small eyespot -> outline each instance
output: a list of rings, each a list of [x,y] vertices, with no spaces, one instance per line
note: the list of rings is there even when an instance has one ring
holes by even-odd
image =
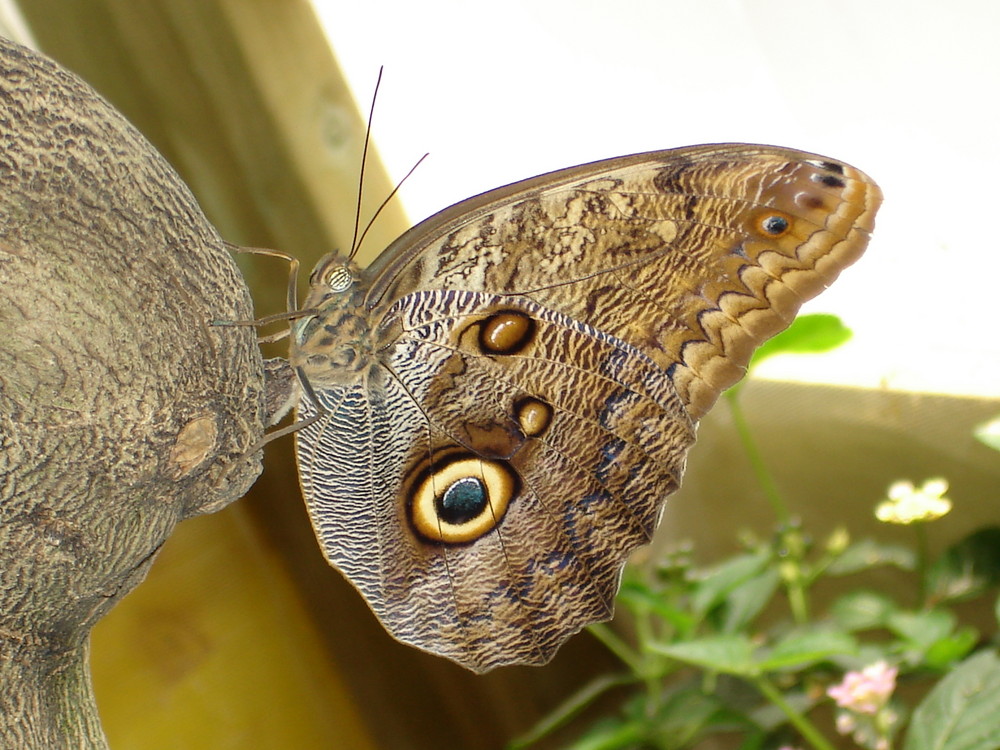
[[[783,235],[789,231],[791,224],[787,217],[779,213],[773,212],[769,212],[758,219],[757,224],[761,232],[771,237],[778,237]]]
[[[534,321],[527,315],[519,311],[512,311],[506,310],[495,313],[481,323],[479,340],[480,346],[485,353],[509,355],[522,351],[530,342],[533,336],[535,325]]]
[[[539,399],[531,397],[526,397],[514,403],[515,415],[525,436],[535,438],[541,436],[548,428],[552,420],[553,410],[550,405]]]
[[[846,187],[846,184],[844,180],[834,175],[826,174],[812,174],[812,180],[828,187],[841,189]]]
[[[810,160],[808,163],[830,172],[833,172],[842,176],[845,173],[844,166],[839,163],[826,160]]]

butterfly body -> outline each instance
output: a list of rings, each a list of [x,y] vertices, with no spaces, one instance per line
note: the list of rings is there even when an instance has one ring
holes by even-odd
[[[359,285],[360,271],[346,260],[331,254],[317,267],[306,303],[306,309],[316,309],[316,314],[300,319],[293,327],[289,364],[308,381],[314,390],[329,386],[345,385],[362,381],[373,373],[377,344],[370,323],[370,316],[364,305],[364,291]]]
[[[300,417],[320,416],[296,437],[300,473],[311,518],[327,558],[352,581],[393,636],[481,671],[506,663],[543,663],[566,638],[587,624],[609,618],[622,567],[630,551],[651,539],[667,495],[677,488],[699,419],[723,390],[741,376],[754,347],[790,322],[802,301],[816,294],[863,251],[879,199],[878,188],[858,170],[822,157],[771,147],[724,144],[625,157],[558,172],[484,194],[446,210],[406,233],[364,271],[333,255],[314,270],[307,309],[317,311],[295,324],[290,360],[316,397],[299,402]]]

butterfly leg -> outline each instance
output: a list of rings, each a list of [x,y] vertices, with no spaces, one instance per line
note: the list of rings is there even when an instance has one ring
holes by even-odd
[[[231,252],[246,254],[260,255],[278,258],[289,263],[289,276],[286,297],[286,312],[291,313],[295,312],[298,306],[297,293],[297,281],[300,262],[295,256],[284,252],[271,249],[239,246],[227,243]]]
[[[327,416],[329,412],[320,402],[300,369],[293,373],[285,360],[266,360],[265,365],[266,375],[274,381],[274,387],[268,382],[268,426],[275,424],[288,412],[292,406],[302,398],[307,398],[317,411],[309,417],[268,433],[259,441],[249,449],[248,454],[252,454],[262,449],[268,443],[304,428]],[[280,399],[281,405],[276,404]]]
[[[305,315],[312,314],[312,310],[298,310],[297,291],[297,281],[300,261],[290,254],[280,251],[263,248],[237,246],[231,243],[226,243],[231,252],[238,253],[260,255],[278,258],[289,262],[289,276],[286,297],[286,311],[266,316],[262,318],[249,321],[232,321],[214,320],[211,324],[215,326],[245,326],[262,327],[274,322],[285,320],[292,320]],[[285,329],[276,333],[259,338],[258,343],[262,344],[275,342],[283,339],[289,335],[289,330]]]

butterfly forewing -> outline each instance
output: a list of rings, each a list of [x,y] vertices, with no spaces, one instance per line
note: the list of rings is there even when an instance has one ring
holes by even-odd
[[[816,295],[864,251],[882,195],[872,181],[857,169],[816,155],[771,147],[735,144],[695,147],[615,159],[559,172],[480,196],[429,219],[403,236],[376,261],[369,305],[378,297],[395,298],[416,290],[458,288],[474,291],[521,294],[637,346],[665,368],[678,363],[677,382],[695,417],[702,416],[723,389],[740,377],[754,347],[789,324],[802,302]]]
[[[326,557],[352,581],[393,636],[479,671],[510,663],[543,663],[564,640],[587,624],[610,617],[622,566],[630,551],[650,540],[667,495],[677,488],[698,419],[742,373],[754,347],[789,323],[802,302],[818,293],[863,252],[881,195],[874,183],[854,168],[822,157],[773,147],[718,145],[636,155],[557,172],[484,194],[446,210],[407,232],[341,293],[345,265],[335,258],[325,264],[337,273],[316,272],[307,307],[320,310],[296,325],[290,360],[320,402],[300,404],[300,417],[326,412],[297,435],[298,459],[309,512]]]

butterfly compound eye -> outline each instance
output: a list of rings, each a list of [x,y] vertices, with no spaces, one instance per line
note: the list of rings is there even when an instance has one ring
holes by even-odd
[[[332,266],[323,276],[323,282],[332,292],[340,292],[349,288],[352,284],[354,280],[353,276],[349,270],[343,266]]]

